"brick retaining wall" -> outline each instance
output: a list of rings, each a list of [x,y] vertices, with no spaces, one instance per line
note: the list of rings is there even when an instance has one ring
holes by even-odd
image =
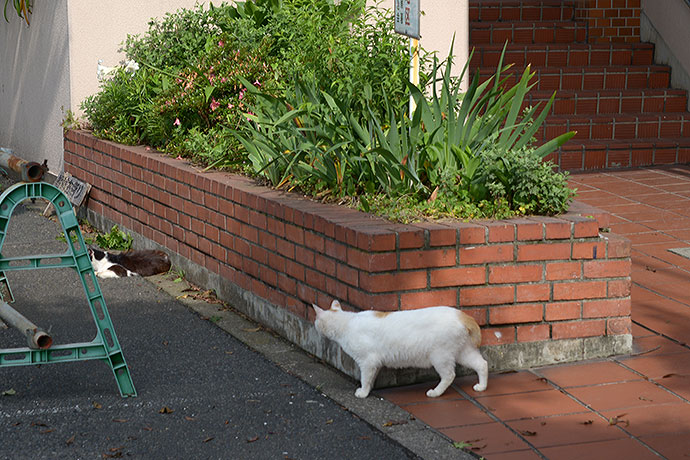
[[[256,185],[248,178],[217,172],[203,174],[189,164],[140,147],[128,147],[97,139],[85,131],[65,131],[65,170],[92,185],[87,207],[92,220],[116,223],[171,253],[176,264],[194,265],[200,270],[186,270],[199,282],[231,296],[233,305],[264,322],[308,350],[330,361],[343,360],[313,332],[311,303],[327,306],[334,297],[351,309],[401,310],[434,305],[456,306],[474,317],[483,328],[483,344],[494,369],[529,366],[629,352],[631,345],[630,294],[630,242],[621,237],[599,231],[608,225],[608,215],[575,202],[571,212],[558,218],[536,217],[497,221],[419,223],[411,225],[395,224],[351,209],[316,202]],[[351,364],[331,363],[347,371]]]

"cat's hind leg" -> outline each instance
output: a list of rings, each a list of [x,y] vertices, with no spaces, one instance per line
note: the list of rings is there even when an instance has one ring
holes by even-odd
[[[427,391],[426,396],[433,398],[441,396],[454,380],[455,376],[455,367],[456,363],[454,358],[449,355],[443,355],[441,356],[432,356],[431,363],[441,378],[441,380],[436,387]]]
[[[488,363],[482,356],[478,350],[474,348],[466,347],[465,349],[459,358],[459,363],[464,366],[474,370],[478,374],[479,382],[473,386],[473,389],[478,392],[484,391],[487,387],[488,377]]]
[[[360,377],[361,387],[355,391],[355,396],[359,398],[366,398],[370,392],[372,388],[377,374],[379,369],[378,366],[374,365],[370,363],[361,363],[360,366]]]

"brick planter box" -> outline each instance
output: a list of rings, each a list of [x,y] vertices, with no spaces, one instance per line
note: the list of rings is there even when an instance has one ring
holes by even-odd
[[[311,303],[327,306],[334,297],[350,309],[400,310],[436,305],[456,306],[474,317],[483,328],[483,351],[495,371],[628,353],[632,346],[630,308],[630,242],[621,237],[599,231],[608,225],[608,215],[575,202],[570,213],[557,218],[537,217],[497,221],[458,222],[454,221],[400,225],[347,208],[319,203],[256,185],[247,178],[218,172],[203,173],[183,162],[140,147],[128,147],[97,139],[86,131],[65,131],[65,170],[92,185],[86,217],[95,225],[107,230],[114,222],[132,232],[140,246],[164,248],[192,282],[216,291],[220,298],[354,377],[358,375],[356,367],[335,345],[321,338],[314,330]],[[417,371],[383,372],[378,384],[405,383],[420,377]]]

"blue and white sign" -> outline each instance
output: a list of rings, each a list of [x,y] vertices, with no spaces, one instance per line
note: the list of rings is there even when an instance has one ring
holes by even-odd
[[[412,38],[419,39],[420,37],[420,0],[394,0],[395,32]]]

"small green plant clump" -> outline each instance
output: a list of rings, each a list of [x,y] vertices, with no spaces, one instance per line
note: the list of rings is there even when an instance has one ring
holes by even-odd
[[[537,146],[534,139],[552,105],[553,97],[541,106],[524,107],[534,76],[528,67],[515,84],[509,86],[502,58],[493,77],[487,80],[468,75],[467,65],[459,78],[451,74],[452,48],[445,62],[423,52],[420,86],[407,83],[409,58],[406,38],[394,33],[392,11],[367,6],[364,0],[250,0],[239,3],[180,10],[152,23],[144,36],[129,36],[123,50],[140,68],[135,73],[119,68],[103,84],[99,93],[85,100],[82,107],[97,136],[128,144],[145,143],[172,155],[184,157],[205,165],[244,172],[278,188],[296,191],[325,200],[342,202],[400,221],[434,218],[499,218],[529,214],[558,214],[566,211],[574,193],[567,186],[566,177],[543,159],[575,134],[566,133]],[[460,91],[460,81],[467,74],[469,89]],[[409,97],[415,99],[416,111],[408,114]]]
[[[102,234],[98,234],[95,238],[95,243],[103,249],[109,250],[109,249],[121,251],[131,250],[133,241],[132,236],[119,229],[117,225],[114,225],[108,233]]]

